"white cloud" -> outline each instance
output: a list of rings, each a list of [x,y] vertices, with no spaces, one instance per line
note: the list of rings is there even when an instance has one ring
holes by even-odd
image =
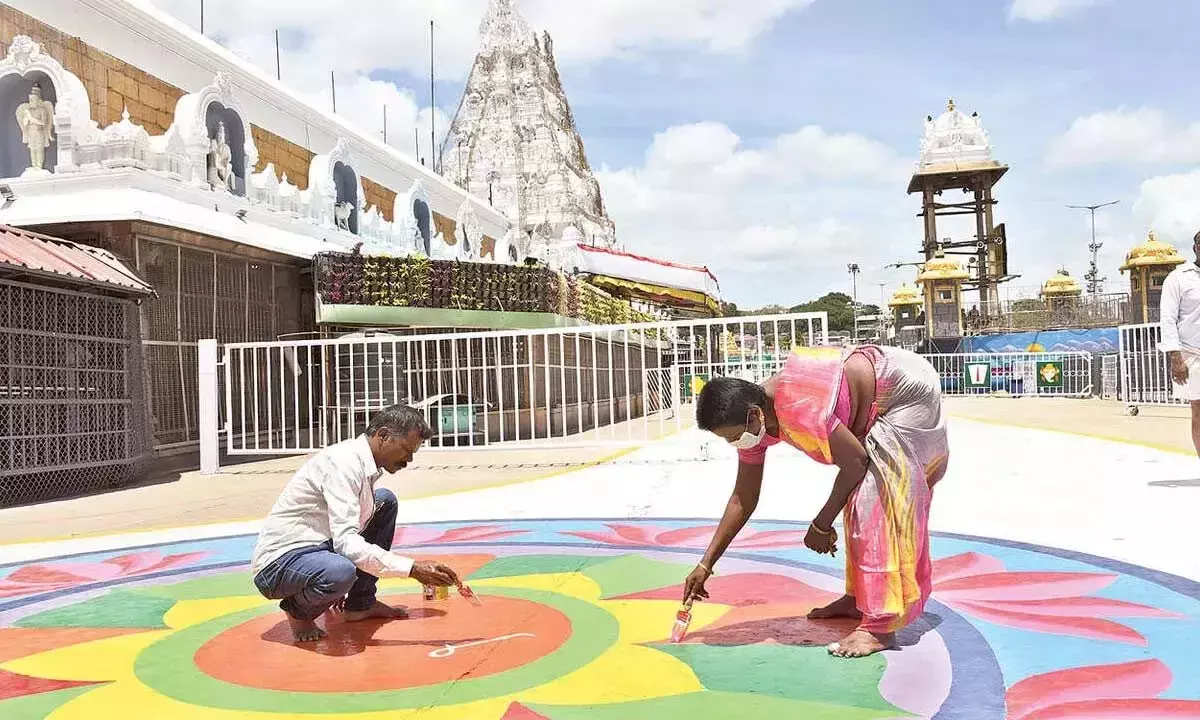
[[[1076,11],[1098,4],[1100,0],[1013,0],[1009,12],[1010,19],[1037,22],[1043,22],[1058,19]]]
[[[410,155],[414,154],[415,142],[420,142],[420,156],[428,163],[432,156],[430,152],[430,107],[420,107],[411,93],[389,82],[373,80],[361,75],[339,79],[337,87],[337,114],[367,134],[383,139],[384,113],[383,107],[387,106],[387,144]],[[319,109],[332,108],[331,88],[327,86],[318,91],[306,93],[310,102]],[[440,107],[434,117],[437,143],[441,142],[449,125],[450,119]]]
[[[292,84],[327,83],[329,70],[361,74],[382,68],[406,71],[424,77],[429,71],[430,20],[435,21],[438,76],[464,78],[476,53],[478,29],[489,0],[424,0],[382,3],[375,0],[206,0],[205,31],[263,67],[274,71],[274,31],[282,28],[285,38],[302,38],[302,46],[284,54],[283,77]],[[719,52],[740,50],[786,13],[808,6],[812,0],[609,0],[581,5],[560,0],[514,0],[533,28],[548,30],[554,38],[556,58],[563,63],[588,62],[609,57],[632,54],[659,45],[691,44]],[[199,12],[196,0],[150,0],[193,27],[199,27]]]
[[[423,79],[429,75],[430,19],[435,20],[438,78],[465,78],[477,50],[479,25],[489,0],[425,0],[381,3],[374,0],[206,0],[204,31],[236,54],[274,76],[276,69],[275,32],[281,31],[280,72],[285,83],[312,98],[318,108],[331,109],[330,71],[336,75],[338,114],[368,133],[382,134],[384,105],[388,106],[388,144],[412,155],[416,127],[422,156],[429,159],[429,104],[424,80],[419,85],[421,97],[390,82],[371,78],[380,70],[402,71]],[[548,28],[555,39],[555,54],[560,63],[588,62],[616,55],[626,55],[661,44],[696,44],[714,51],[739,50],[786,12],[809,5],[813,0],[616,0],[590,4],[583,13],[577,5],[556,0],[516,1],[533,28]],[[150,0],[154,4],[196,29],[201,24],[196,0]],[[440,142],[459,97],[438,98],[437,133]]]
[[[642,167],[598,172],[610,213],[617,224],[619,240],[635,251],[708,266],[720,277],[726,297],[747,306],[776,302],[794,304],[849,284],[845,279],[847,262],[865,262],[859,284],[865,294],[871,281],[900,279],[883,273],[884,263],[912,257],[920,242],[911,240],[921,227],[913,220],[914,204],[896,189],[902,187],[913,166],[884,145],[859,135],[831,133],[813,125],[778,137],[760,148],[747,148],[733,131],[719,123],[707,122],[674,127],[658,134],[646,152]],[[864,297],[874,302],[876,290]]]
[[[1154,177],[1142,183],[1139,196],[1134,205],[1134,216],[1143,228],[1155,230],[1159,238],[1182,249],[1189,248],[1192,238],[1200,228],[1200,168],[1192,172]]]
[[[1053,142],[1047,160],[1051,167],[1077,167],[1116,162],[1135,163],[1187,163],[1200,161],[1200,123],[1185,126],[1174,123],[1160,110],[1145,108],[1134,110],[1119,108],[1076,119],[1068,131]]]

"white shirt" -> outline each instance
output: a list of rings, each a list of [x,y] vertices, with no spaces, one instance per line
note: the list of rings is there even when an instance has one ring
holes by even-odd
[[[374,513],[374,484],[383,473],[376,464],[366,436],[364,435],[325,448],[306,462],[289,481],[262,526],[252,560],[252,573],[256,575],[273,561],[291,550],[318,545],[332,539],[334,551],[352,561],[357,568],[376,577],[409,576],[414,560],[390,552],[366,541],[360,533]]]
[[[1200,352],[1200,268],[1195,264],[1190,262],[1178,267],[1170,273],[1164,282],[1161,295],[1160,306],[1161,340],[1158,347],[1162,352],[1185,351],[1185,355],[1194,355]]]

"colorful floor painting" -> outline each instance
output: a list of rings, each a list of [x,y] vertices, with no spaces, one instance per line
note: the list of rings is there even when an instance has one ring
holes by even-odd
[[[845,622],[808,622],[805,613],[841,594],[841,563],[802,548],[803,524],[757,523],[737,540],[710,583],[711,601],[697,606],[689,635],[678,645],[668,640],[684,577],[712,534],[712,521],[584,521],[447,524],[404,527],[396,544],[455,565],[484,600],[475,608],[460,597],[426,602],[412,581],[384,581],[380,590],[387,600],[410,607],[408,620],[346,624],[327,613],[325,641],[294,645],[278,608],[255,594],[246,565],[255,538],[240,536],[135,548],[0,568],[0,719],[29,719],[323,717],[525,720],[720,718],[1200,718],[1200,583],[1098,558],[1015,543],[956,536],[934,537],[935,591],[923,617],[899,636],[899,649],[856,662],[831,657],[823,647],[851,629]]]

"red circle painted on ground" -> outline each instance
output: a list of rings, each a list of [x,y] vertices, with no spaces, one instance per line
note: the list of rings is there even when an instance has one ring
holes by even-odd
[[[570,620],[557,609],[526,600],[481,594],[485,605],[476,608],[455,594],[447,601],[424,602],[419,595],[401,595],[383,599],[391,604],[409,606],[409,619],[344,623],[331,612],[317,622],[327,630],[328,637],[317,643],[295,644],[282,613],[271,613],[220,633],[199,649],[194,657],[197,668],[211,677],[235,685],[280,691],[341,693],[386,691],[442,683],[464,677],[483,677],[519,667],[558,649],[570,636]]]

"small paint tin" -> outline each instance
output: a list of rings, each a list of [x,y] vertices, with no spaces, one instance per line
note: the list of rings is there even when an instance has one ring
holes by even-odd
[[[423,585],[423,597],[425,601],[431,601],[435,600],[435,587],[428,585]]]
[[[443,601],[449,599],[449,588],[446,586],[437,586],[434,588],[435,592],[435,600],[439,601]]]

